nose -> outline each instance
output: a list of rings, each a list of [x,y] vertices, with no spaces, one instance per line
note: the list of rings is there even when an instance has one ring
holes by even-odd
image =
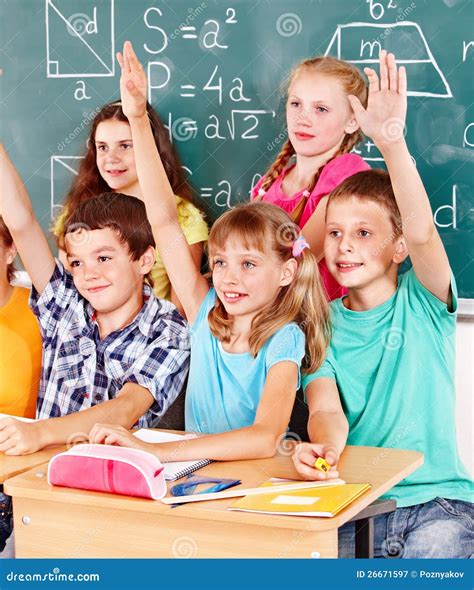
[[[344,234],[341,238],[339,242],[339,250],[342,252],[351,252],[353,251],[353,247],[351,238],[349,234]]]
[[[119,155],[118,148],[111,147],[107,152],[106,159],[107,162],[115,162],[119,160]]]
[[[224,283],[230,285],[234,285],[238,283],[238,278],[237,274],[236,269],[230,266],[227,266],[224,273],[223,280]]]
[[[95,264],[84,264],[83,267],[83,280],[88,281],[96,279],[99,275],[98,269],[97,268]]]
[[[309,126],[311,123],[310,118],[310,114],[307,108],[302,108],[297,117],[297,124],[300,125],[305,126]]]

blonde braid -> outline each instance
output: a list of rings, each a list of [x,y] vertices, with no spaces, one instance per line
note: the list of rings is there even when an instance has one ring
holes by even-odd
[[[275,181],[279,176],[287,164],[290,159],[295,153],[293,146],[289,140],[287,140],[271,166],[265,175],[265,178],[261,186],[261,190],[266,191]],[[261,200],[262,196],[257,196],[255,200]]]

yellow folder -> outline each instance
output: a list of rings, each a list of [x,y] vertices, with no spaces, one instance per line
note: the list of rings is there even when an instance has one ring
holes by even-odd
[[[339,512],[372,487],[368,483],[354,484],[345,484],[326,487],[319,487],[271,494],[271,486],[278,483],[270,480],[262,485],[270,488],[269,494],[249,496],[240,499],[230,506],[228,510],[234,510],[281,515],[324,517],[333,517]]]

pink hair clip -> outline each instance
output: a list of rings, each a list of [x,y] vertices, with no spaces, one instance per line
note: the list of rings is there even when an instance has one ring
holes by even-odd
[[[293,257],[298,257],[302,253],[304,249],[308,248],[309,249],[310,247],[303,235],[300,235],[295,241],[293,245],[292,251]]]
[[[303,197],[309,197],[311,193],[310,192],[308,189],[305,189],[302,194]]]
[[[259,197],[263,197],[266,193],[266,191],[264,189],[260,188],[257,193]]]

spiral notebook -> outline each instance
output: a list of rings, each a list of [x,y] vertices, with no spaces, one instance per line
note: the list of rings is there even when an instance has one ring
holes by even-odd
[[[191,473],[213,462],[208,459],[200,459],[202,460],[189,461],[169,462],[163,463],[165,478],[168,481],[174,481]],[[193,434],[183,435],[147,429],[140,429],[133,433],[136,437],[145,442],[156,443],[177,442],[191,439],[197,436]]]

